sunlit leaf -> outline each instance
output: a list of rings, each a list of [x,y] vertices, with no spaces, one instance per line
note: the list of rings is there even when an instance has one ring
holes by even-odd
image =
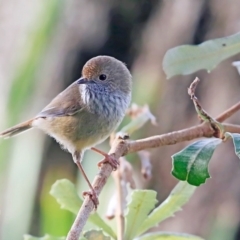
[[[204,42],[198,45],[184,45],[173,48],[167,51],[164,57],[163,62],[163,68],[168,78],[179,74],[183,75],[190,74],[197,71],[201,69],[205,69],[209,71],[213,70],[220,62],[240,52],[240,33],[238,33],[227,37],[210,40]]]
[[[236,133],[231,133],[227,132],[226,135],[228,135],[232,137],[234,145],[236,155],[240,158],[240,134]]]
[[[66,179],[60,179],[62,180],[57,180],[52,186],[50,192],[50,194],[54,197],[60,205],[62,209],[65,209],[75,214],[77,214],[81,205],[83,202],[83,200],[79,198],[75,187],[73,183]]]
[[[74,185],[69,180],[65,179],[60,179],[62,180],[57,180],[52,186],[51,191],[50,189],[50,194],[55,197],[58,203],[60,204],[61,208],[68,210],[75,214],[77,214],[83,202],[83,200],[79,198],[79,197],[76,190]],[[90,221],[97,226],[107,233],[115,239],[116,239],[116,235],[110,226],[100,217],[98,213],[94,212],[96,213],[90,215],[89,220]]]
[[[107,236],[105,236],[101,230],[89,230],[91,231],[86,231],[88,232],[84,233],[84,237],[88,240],[111,240],[111,238]]]
[[[46,235],[42,237],[36,237],[29,235],[24,235],[24,240],[64,240],[67,238],[65,237],[55,237],[48,235]]]
[[[147,218],[147,216],[149,213],[154,207],[157,202],[156,197],[157,192],[150,190],[134,190],[132,194],[131,200],[128,205],[127,210],[126,218],[125,235],[124,239],[127,240],[132,240],[136,235],[139,230],[139,227],[143,221]]]
[[[198,186],[205,183],[206,179],[210,177],[208,170],[208,165],[211,158],[215,149],[222,141],[221,139],[212,138],[200,140],[189,145],[185,148],[172,156],[173,164],[173,168],[172,172],[173,176],[174,176],[180,180],[187,181],[190,185]]]
[[[193,194],[196,188],[195,186],[190,185],[186,182],[179,182],[171,192],[170,194],[167,198],[161,205],[154,209],[154,210],[144,221],[139,227],[138,230],[138,235],[142,234],[143,233],[149,229],[157,225],[164,220],[172,216],[174,216],[174,213],[180,210],[183,205],[188,201]]]
[[[203,240],[203,239],[197,236],[185,234],[180,233],[166,232],[154,232],[156,233],[151,233],[147,234],[135,239],[136,240]]]

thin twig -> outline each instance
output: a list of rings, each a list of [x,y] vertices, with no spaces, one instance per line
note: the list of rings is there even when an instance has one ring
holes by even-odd
[[[121,181],[121,177],[120,168],[117,169],[115,176],[116,176],[115,179],[117,190],[117,203],[116,214],[117,232],[117,239],[119,240],[123,240],[124,230],[124,225],[123,208],[122,203],[123,195],[123,191]]]
[[[141,172],[143,176],[146,180],[150,180],[152,176],[152,165],[150,159],[150,152],[146,150],[142,150],[142,151],[137,152],[139,156],[141,163]]]
[[[67,236],[66,240],[78,240],[83,228],[85,225],[90,214],[94,209],[94,205],[91,199],[87,196],[84,201],[81,207],[71,228]],[[107,163],[102,165],[99,172],[95,177],[92,185],[98,197],[102,189],[106,183],[107,180],[113,170],[112,166]],[[110,151],[109,154],[110,155],[115,158],[118,159],[121,157],[123,152],[126,152],[126,149],[127,145],[123,139],[117,138],[113,143]]]
[[[148,138],[137,140],[132,142],[128,144],[128,150],[124,155],[142,150],[148,149],[151,148],[155,148],[168,145],[173,145],[177,143],[193,140],[199,138],[205,137],[209,138],[210,137],[214,137],[215,134],[214,131],[209,124],[203,123],[197,126],[177,131],[156,136],[152,136]],[[240,125],[228,124],[223,123],[223,126],[226,132],[236,133],[240,133]]]
[[[214,129],[218,127],[216,126],[215,125],[215,121],[202,107],[200,103],[195,95],[195,91],[197,86],[200,81],[200,79],[196,77],[194,81],[193,81],[188,89],[188,93],[190,96],[194,104],[196,111],[201,119],[204,121],[206,121],[210,122],[211,126],[212,124]]]
[[[237,103],[225,111],[216,118],[216,119],[218,122],[222,122],[229,118],[230,117],[239,110],[240,110],[240,102]]]
[[[224,133],[225,131],[221,123],[220,123],[209,115],[202,107],[200,103],[195,95],[195,91],[197,86],[200,81],[200,79],[196,77],[194,81],[193,81],[188,89],[188,93],[190,96],[194,104],[196,111],[201,119],[202,120],[206,122],[209,122],[211,126],[214,130],[215,132],[214,136],[218,138],[224,138]]]

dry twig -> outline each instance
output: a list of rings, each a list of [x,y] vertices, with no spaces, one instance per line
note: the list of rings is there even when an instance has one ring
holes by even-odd
[[[122,203],[123,199],[123,194],[124,190],[122,184],[122,180],[120,171],[120,167],[116,172],[116,176],[115,180],[117,188],[117,204],[116,213],[117,231],[117,239],[122,240],[123,240],[124,230],[124,224],[123,207]]]
[[[230,117],[239,110],[240,110],[240,102],[238,102],[227,110],[225,111],[216,118],[216,119],[218,122],[222,122],[229,118]]]
[[[138,154],[140,158],[141,162],[141,172],[143,176],[146,180],[150,180],[152,176],[152,165],[150,159],[150,152],[145,150],[141,150],[143,151],[139,151]]]

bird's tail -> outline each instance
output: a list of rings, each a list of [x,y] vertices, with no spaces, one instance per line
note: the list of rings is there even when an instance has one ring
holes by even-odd
[[[14,127],[8,129],[3,132],[0,133],[0,138],[6,138],[14,136],[18,134],[31,128],[32,128],[32,123],[34,119],[30,119],[32,120],[29,120],[14,126]]]

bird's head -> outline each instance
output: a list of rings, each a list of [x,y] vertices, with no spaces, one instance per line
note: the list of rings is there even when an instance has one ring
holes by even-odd
[[[132,79],[131,75],[125,64],[118,60],[112,57],[106,56],[98,56],[89,60],[84,66],[82,72],[82,77],[78,80],[78,84],[82,84],[90,85],[96,89],[99,87],[99,89],[105,89],[109,92],[119,91],[129,95],[131,91]]]

